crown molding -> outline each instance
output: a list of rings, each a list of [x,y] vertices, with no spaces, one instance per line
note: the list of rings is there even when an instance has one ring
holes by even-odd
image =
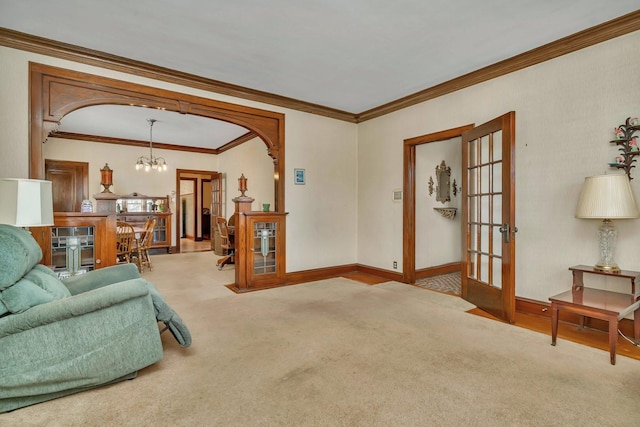
[[[432,99],[529,67],[579,50],[632,32],[640,30],[640,10],[639,10],[571,35],[523,53],[440,84],[366,111],[356,115],[357,122],[361,122],[385,115],[398,110]]]
[[[291,98],[227,83],[123,57],[74,45],[60,42],[0,27],[0,45],[8,47],[72,61],[162,81],[235,97],[269,104],[350,122],[355,123],[355,114]]]
[[[269,93],[202,77],[102,52],[15,31],[0,27],[0,45],[95,66],[222,94],[318,115],[354,123],[358,123],[388,114],[407,107],[412,106],[503,75],[526,68],[629,33],[640,30],[640,9],[609,21],[488,66],[448,81],[357,114],[352,113]]]
[[[250,131],[234,139],[215,149],[210,148],[187,146],[164,143],[154,142],[154,148],[159,149],[217,155],[222,153],[230,149],[240,145],[257,137],[255,133]],[[138,147],[145,148],[149,146],[149,141],[127,139],[97,135],[93,135],[59,131],[50,133],[49,137],[73,140],[77,140],[95,142]]]
[[[56,131],[49,134],[49,138],[58,138],[72,140],[77,140],[131,146],[143,148],[149,148],[149,141],[137,140],[86,134]],[[164,143],[153,141],[153,148],[159,149],[209,154],[216,155],[220,153],[220,149],[214,149],[199,147],[186,146]]]
[[[221,146],[217,150],[219,154],[231,149],[255,138],[259,136],[253,132],[248,132],[239,137]]]

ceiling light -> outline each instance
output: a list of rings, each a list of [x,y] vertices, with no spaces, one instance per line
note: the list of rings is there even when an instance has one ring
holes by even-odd
[[[152,152],[153,146],[152,130],[154,123],[158,120],[154,119],[147,119],[150,126],[150,153],[149,157],[142,156],[137,159],[136,164],[136,170],[142,170],[146,171],[155,170],[161,172],[166,171],[168,167],[166,162],[163,157],[154,157]]]

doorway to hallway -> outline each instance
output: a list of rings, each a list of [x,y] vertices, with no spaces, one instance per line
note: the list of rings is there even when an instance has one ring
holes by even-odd
[[[221,174],[213,171],[206,171],[178,169],[176,173],[176,215],[178,238],[176,252],[188,252],[213,250],[215,239],[213,222],[219,214],[221,207]]]

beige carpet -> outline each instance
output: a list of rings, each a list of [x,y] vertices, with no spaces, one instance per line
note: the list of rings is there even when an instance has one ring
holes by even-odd
[[[619,355],[617,365],[610,365],[607,352],[560,340],[557,347],[550,346],[549,336],[465,313],[471,306],[459,298],[393,282],[372,286],[345,279],[335,279],[240,295],[235,295],[222,285],[232,282],[233,267],[217,272],[214,253],[202,253],[154,256],[155,271],[144,275],[154,282],[191,329],[194,342],[189,349],[181,349],[169,335],[163,336],[166,357],[159,363],[141,371],[134,380],[70,396],[0,415],[0,426],[494,426],[637,426],[640,418],[640,362]]]

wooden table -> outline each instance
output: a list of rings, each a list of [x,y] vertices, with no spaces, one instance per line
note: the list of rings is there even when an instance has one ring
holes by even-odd
[[[633,311],[634,315],[634,337],[636,344],[640,341],[640,296],[636,291],[635,282],[640,276],[640,272],[630,271],[623,271],[616,273],[597,271],[593,267],[580,265],[570,268],[573,274],[573,284],[572,289],[549,298],[551,302],[552,318],[552,345],[556,345],[559,311],[561,310],[580,315],[580,327],[584,327],[584,317],[596,318],[609,322],[609,336],[610,358],[611,364],[615,364],[616,348],[618,333],[618,321]],[[631,293],[628,294],[584,287],[583,280],[583,273],[588,273],[629,279],[631,283]]]

